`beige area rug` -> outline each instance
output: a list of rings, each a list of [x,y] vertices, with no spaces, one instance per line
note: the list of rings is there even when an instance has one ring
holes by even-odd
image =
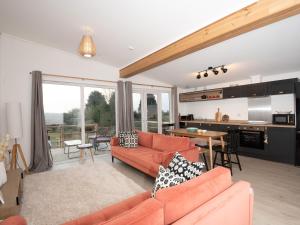
[[[145,190],[133,181],[114,168],[107,162],[101,161],[94,164],[84,164],[62,170],[51,171],[25,176],[24,183],[23,201],[21,213],[26,219],[29,225],[57,225],[65,222],[71,219],[85,215],[132,196]]]

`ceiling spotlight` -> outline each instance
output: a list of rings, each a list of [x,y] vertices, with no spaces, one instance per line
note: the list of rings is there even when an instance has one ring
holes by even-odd
[[[224,74],[225,73],[229,70],[223,66],[222,65],[221,70],[222,70]]]
[[[196,78],[199,79],[201,78],[201,73],[199,72]]]
[[[215,75],[218,75],[219,71],[215,68],[212,70]]]
[[[208,77],[208,75],[207,71],[205,71],[204,76],[204,77]]]

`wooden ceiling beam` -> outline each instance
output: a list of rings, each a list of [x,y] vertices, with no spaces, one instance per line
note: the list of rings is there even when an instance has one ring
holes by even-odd
[[[127,78],[148,70],[181,57],[229,39],[241,34],[251,31],[300,13],[300,0],[258,0],[258,2],[252,4],[217,21],[161,49],[127,66],[120,70],[120,78]]]

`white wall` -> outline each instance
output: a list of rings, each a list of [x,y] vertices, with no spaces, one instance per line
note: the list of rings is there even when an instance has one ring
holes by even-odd
[[[45,73],[52,74],[59,74],[73,76],[78,76],[106,80],[113,80],[115,81],[119,79],[118,68],[103,64],[97,61],[83,58],[77,55],[22,39],[6,34],[2,34],[0,38],[1,45],[0,52],[0,136],[6,132],[6,119],[4,106],[5,102],[16,101],[22,103],[23,123],[23,137],[20,141],[27,160],[29,163],[30,155],[30,145],[31,91],[31,75],[28,73],[34,70],[39,70]],[[137,76],[130,79],[132,81],[146,84],[161,85],[167,85],[142,76]]]
[[[204,119],[214,119],[215,113],[219,107],[222,114],[229,114],[230,119],[237,120],[248,120],[248,102],[247,98],[236,98],[238,99],[233,99],[217,100],[197,102],[179,103],[179,113],[183,115],[193,113],[195,118]],[[276,113],[276,111],[292,111],[292,113],[295,113],[295,98],[294,94],[287,94],[283,95],[279,95],[273,96],[271,98],[272,113]],[[221,83],[213,85],[202,87],[186,89],[179,89],[179,93],[194,91],[226,87],[237,85],[243,85],[252,83],[251,78],[247,79],[228,83]],[[285,79],[294,78],[300,78],[300,70],[295,72],[261,77],[262,82]]]

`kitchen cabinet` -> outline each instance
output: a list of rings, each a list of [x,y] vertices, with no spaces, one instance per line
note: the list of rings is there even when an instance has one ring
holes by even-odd
[[[223,99],[233,98],[246,97],[242,95],[242,91],[240,90],[242,90],[241,86],[235,86],[231,87],[223,88]]]
[[[249,97],[255,97],[264,96],[268,95],[268,91],[267,93],[268,87],[268,83],[255,83],[257,84],[253,84],[245,85],[244,90],[245,93],[246,91],[246,96]]]
[[[280,80],[276,81],[268,82],[269,83],[269,87],[268,94],[271,95],[286,94],[291,93],[295,93],[295,84],[297,80],[298,79],[288,79],[284,80]]]
[[[293,164],[295,164],[296,144],[296,129],[294,128],[285,128],[273,127],[269,127],[267,130],[268,142],[265,146],[268,157],[269,160],[286,163]]]

